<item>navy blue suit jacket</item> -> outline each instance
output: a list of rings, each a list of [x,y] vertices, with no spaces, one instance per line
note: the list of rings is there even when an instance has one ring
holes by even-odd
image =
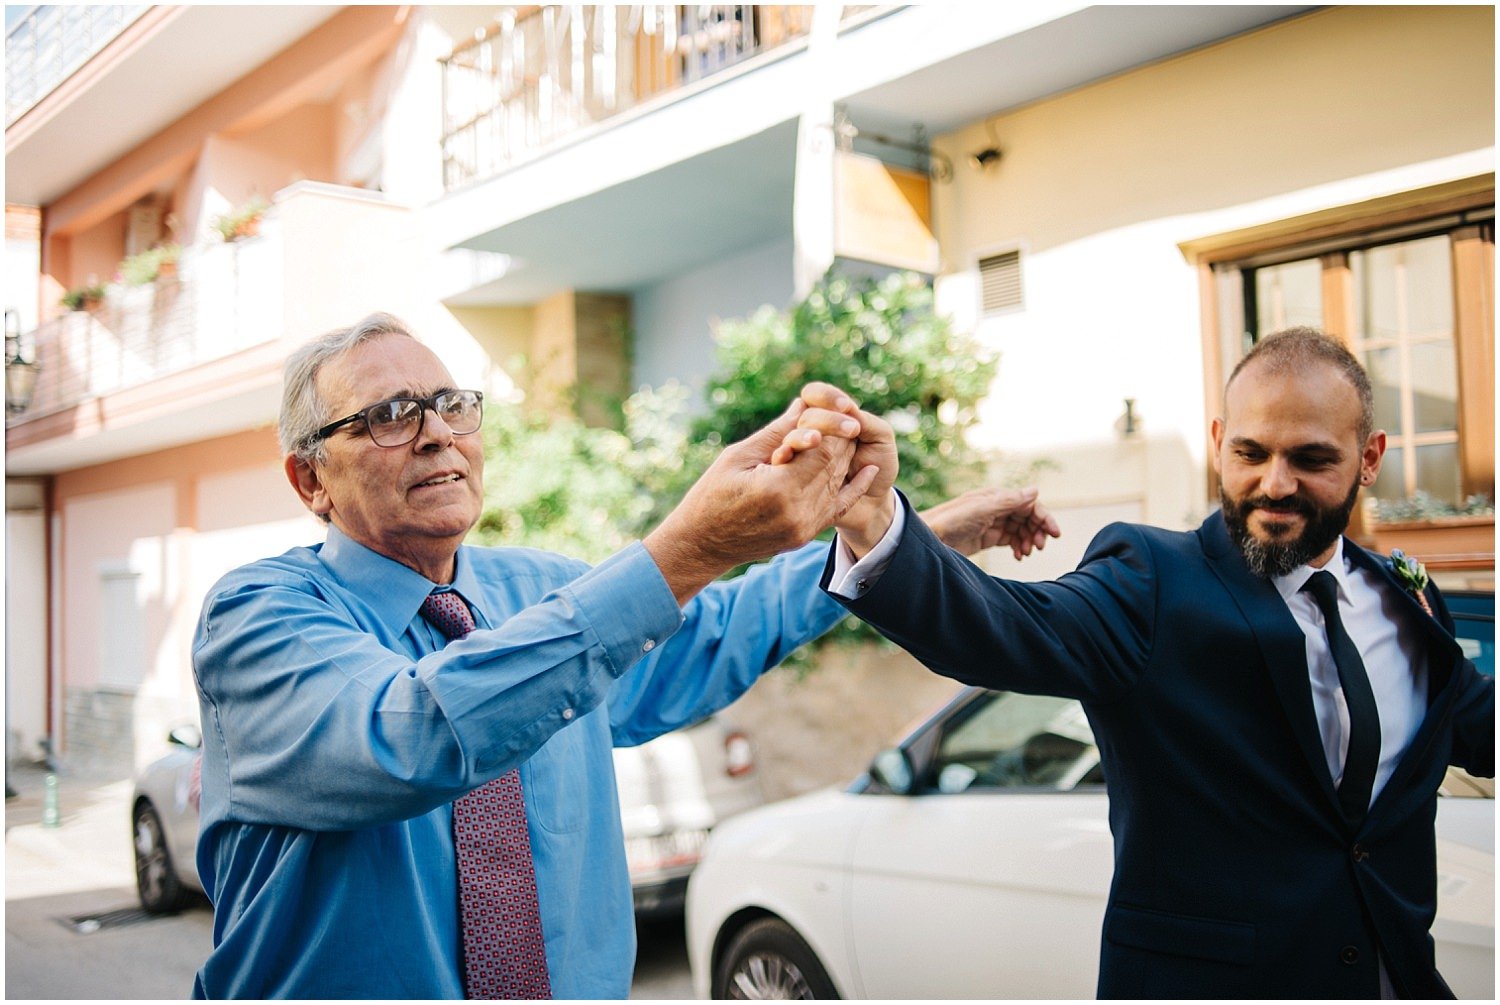
[[[885,574],[848,608],[941,675],[990,688],[1079,698],[1095,731],[1108,788],[1116,864],[1101,939],[1100,997],[1379,998],[1377,948],[1403,997],[1452,997],[1436,968],[1430,928],[1436,910],[1435,793],[1450,762],[1484,777],[1494,773],[1494,684],[1461,655],[1441,596],[1429,586],[1430,617],[1394,580],[1384,562],[1345,539],[1345,554],[1386,579],[1426,641],[1430,671],[1429,709],[1420,730],[1363,822],[1355,828],[1342,817],[1315,721],[1303,635],[1273,584],[1250,573],[1218,513],[1192,533],[1115,523],[1096,536],[1077,571],[1049,583],[1021,583],[994,579],[942,544],[909,508],[903,540]]]

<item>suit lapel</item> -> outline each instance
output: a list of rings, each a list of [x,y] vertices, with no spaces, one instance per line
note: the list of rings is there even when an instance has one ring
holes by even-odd
[[[1447,717],[1447,709],[1452,699],[1455,670],[1463,655],[1458,643],[1436,618],[1427,613],[1399,580],[1386,562],[1345,538],[1345,552],[1354,563],[1378,576],[1387,588],[1400,595],[1403,614],[1421,627],[1426,651],[1429,682],[1427,709],[1421,725],[1371,808],[1372,817],[1405,791],[1412,774],[1426,763],[1429,757],[1428,750],[1440,726]]]
[[[1461,651],[1455,639],[1437,619],[1422,608],[1414,596],[1396,577],[1389,563],[1345,538],[1344,543],[1345,553],[1354,564],[1377,575],[1388,590],[1397,595],[1404,615],[1421,628],[1429,654],[1429,706],[1450,682],[1455,661],[1461,656]]]
[[[1197,531],[1208,563],[1230,594],[1256,637],[1266,669],[1298,745],[1331,805],[1337,810],[1337,796],[1327,764],[1313,704],[1306,658],[1306,639],[1274,585],[1251,573],[1230,538],[1221,513],[1214,513]]]

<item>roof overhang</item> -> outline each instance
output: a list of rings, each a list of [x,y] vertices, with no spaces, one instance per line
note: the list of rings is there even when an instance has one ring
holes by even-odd
[[[153,7],[6,129],[5,201],[34,206],[45,206],[74,188],[292,44],[342,9],[341,5],[278,6],[217,4]]]

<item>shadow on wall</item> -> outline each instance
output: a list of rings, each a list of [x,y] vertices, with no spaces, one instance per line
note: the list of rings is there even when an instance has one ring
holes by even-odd
[[[1231,207],[1360,176],[1467,153],[1494,141],[1494,13],[1492,7],[1355,8],[1327,9],[1005,114],[941,139],[944,149],[971,151],[1001,138],[1005,153],[999,184],[980,194],[981,175],[961,172],[953,188],[970,190],[943,200],[948,234],[979,225],[988,199],[1003,197],[1007,233],[1027,235],[1032,253],[1134,225]]]

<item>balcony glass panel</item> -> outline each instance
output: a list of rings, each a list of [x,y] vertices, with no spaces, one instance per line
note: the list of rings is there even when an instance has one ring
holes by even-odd
[[[33,7],[12,23],[7,7],[6,62],[6,123],[8,127],[111,41],[152,5],[42,5]]]

